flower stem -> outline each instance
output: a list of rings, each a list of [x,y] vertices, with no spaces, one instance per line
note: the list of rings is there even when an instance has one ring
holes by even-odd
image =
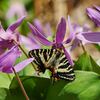
[[[20,44],[15,41],[14,40],[15,44],[17,44],[20,49],[25,55],[27,58],[30,58],[21,46]],[[31,63],[31,64],[35,71],[37,70],[35,66],[34,66],[32,62]]]
[[[24,96],[25,96],[26,100],[29,100],[29,98],[27,94],[21,81],[19,77],[14,68],[13,66],[12,68],[14,73],[19,84]]]
[[[25,55],[28,59],[29,57],[22,47],[20,47],[22,46],[18,44],[18,45],[21,50]]]
[[[85,48],[82,43],[80,40],[80,42],[81,46],[84,52],[86,52]]]

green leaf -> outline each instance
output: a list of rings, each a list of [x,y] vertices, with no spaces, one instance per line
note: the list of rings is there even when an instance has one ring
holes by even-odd
[[[75,64],[75,66],[74,66],[76,70],[80,70],[91,71],[95,72],[99,74],[100,74],[100,66],[96,64],[96,63],[91,56],[86,53],[85,53],[81,55],[78,60]]]
[[[44,100],[45,94],[46,96],[46,92],[48,88],[48,87],[50,84],[50,80],[45,78],[36,77],[30,76],[26,76],[28,77],[21,77],[21,79],[25,88],[25,89],[27,93],[30,98],[30,100]],[[10,94],[8,94],[7,98],[10,98],[8,99],[6,100],[25,100],[25,99],[20,88],[18,83],[17,82],[15,78],[14,78],[10,86]]]
[[[22,81],[26,91],[30,99],[31,100],[99,100],[100,96],[100,75],[97,74],[93,72],[83,71],[75,71],[76,79],[74,81],[70,82],[64,80],[60,80],[56,82],[53,85],[50,80],[50,79],[39,77],[28,76],[20,77]],[[10,86],[9,94],[8,95],[6,100],[25,100],[25,99],[17,82],[15,78],[14,78]]]
[[[41,77],[47,78],[50,78],[51,74],[51,71],[47,69],[46,69],[45,73],[43,73],[42,72]]]
[[[98,61],[97,59],[97,63],[100,67],[100,58]]]
[[[0,88],[9,88],[9,86],[13,77],[13,74],[8,74],[0,72]],[[1,99],[0,98],[0,100],[1,100]]]
[[[100,50],[100,45],[99,44],[95,44],[95,46],[98,50],[99,52]]]
[[[0,88],[0,100],[5,100],[8,93],[9,92],[8,89],[4,88]]]
[[[54,84],[54,86],[52,86],[48,89],[50,90],[48,91],[46,100],[98,100],[100,97],[100,87],[99,89],[100,83],[100,76],[97,74],[93,72],[80,71],[76,71],[76,77],[75,81],[68,83],[67,83],[64,81],[61,82],[61,81]]]

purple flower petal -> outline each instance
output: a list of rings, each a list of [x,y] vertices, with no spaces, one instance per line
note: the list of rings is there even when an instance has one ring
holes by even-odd
[[[70,30],[69,30],[72,35],[73,31],[73,30],[70,19],[70,16],[68,16],[68,21],[67,19],[68,23],[68,26]]]
[[[6,66],[1,69],[3,70],[0,70],[1,72],[8,73],[12,73],[13,72],[11,68],[11,67]]]
[[[74,64],[69,54],[63,45],[63,48],[65,55],[69,62],[72,67]]]
[[[97,26],[100,26],[100,12],[97,10],[91,8],[87,8],[87,10],[86,10],[88,15],[94,22]]]
[[[4,66],[2,65],[6,63],[7,65],[8,63],[7,67],[10,63],[10,65],[14,64],[14,63],[17,57],[18,58],[19,57],[21,53],[18,49],[18,46],[17,45],[13,47],[9,50],[0,56],[0,67]],[[11,60],[11,58],[12,58],[12,59]]]
[[[32,24],[28,23],[29,27],[32,32],[34,36],[34,38],[35,38],[43,44],[47,46],[50,46],[54,43],[49,41],[38,31]]]
[[[66,41],[65,42],[66,44],[71,42],[74,37],[75,37],[75,33],[74,32],[70,21],[70,17],[68,15],[68,26],[70,31],[70,35]]]
[[[35,19],[33,23],[33,25],[36,26],[34,27],[38,29],[37,30],[43,35],[47,37],[52,35],[50,34],[52,33],[51,30],[51,28],[49,23],[47,23],[44,25],[41,24],[40,20],[36,19]]]
[[[0,41],[0,48],[4,47],[8,47],[9,43],[8,44],[9,41],[1,38]]]
[[[0,55],[3,54],[8,46],[8,42],[5,40],[1,38],[0,39]]]
[[[24,15],[23,17],[19,18],[16,22],[10,25],[7,29],[7,31],[11,31],[11,32],[15,31],[16,28],[21,24],[25,17]]]
[[[15,71],[18,72],[22,70],[23,69],[34,60],[34,58],[30,58],[28,59],[23,61],[14,66]]]
[[[5,51],[5,49],[4,48],[0,48],[0,55],[2,55]]]
[[[17,40],[15,41],[20,42],[21,36],[20,38],[20,34],[17,30],[15,33],[16,34],[12,34],[15,36],[13,36],[12,40]]]
[[[5,32],[0,22],[0,34]]]
[[[84,24],[82,28],[82,31],[85,32],[90,32],[91,30],[90,26],[88,25],[90,24]]]
[[[94,5],[94,8],[100,12],[100,6],[98,6]]]
[[[62,16],[60,23],[58,25],[56,35],[56,43],[61,43],[63,41],[66,31],[66,21]]]
[[[49,23],[48,22],[45,26],[46,30],[45,34],[46,33],[45,35],[47,36],[45,37],[52,36],[52,33],[51,28]]]
[[[4,70],[5,68],[5,70],[11,67],[12,67],[15,62],[16,59],[20,56],[21,52],[19,50],[17,45],[13,47],[9,50],[0,56],[0,70]]]
[[[3,49],[4,49],[4,51],[8,48],[9,49],[15,45],[12,41],[7,40],[3,40],[1,41],[0,42],[0,48]]]
[[[31,41],[33,40],[29,38],[21,35],[21,40],[22,44],[24,44],[27,49],[30,50],[35,49],[39,49],[40,47],[41,46],[34,41]],[[34,38],[33,37],[33,39],[34,39]]]
[[[82,33],[77,35],[77,38],[83,41],[86,41],[92,43],[100,43],[100,32],[84,32]]]
[[[78,45],[80,42],[80,40],[76,38],[75,38],[72,45],[71,50],[71,51],[75,49]]]
[[[15,71],[18,72],[22,70],[29,64],[34,60],[34,58],[30,58],[30,59],[25,60],[21,62],[16,65],[14,67]],[[1,69],[0,71],[7,73],[13,73],[13,70],[12,69],[13,65],[12,67],[3,67],[2,71]]]
[[[74,29],[71,29],[75,32],[73,33],[78,33],[83,31],[83,27],[82,27],[77,23],[72,23],[72,28]]]
[[[39,42],[34,38],[32,33],[29,33],[27,37],[34,43],[37,44],[41,45],[40,42]]]
[[[6,33],[1,24],[0,22],[0,42],[4,40],[6,40],[8,34]]]
[[[18,17],[18,18],[22,16],[27,15],[27,14],[24,4],[23,6],[23,2],[16,0],[18,1],[14,1],[13,3],[13,1],[10,3],[8,4],[10,4],[7,12],[6,13],[6,18],[8,19],[16,17]]]
[[[33,23],[35,27],[36,27],[38,31],[44,35],[46,33],[43,32],[43,28],[41,22],[37,19],[35,19]]]

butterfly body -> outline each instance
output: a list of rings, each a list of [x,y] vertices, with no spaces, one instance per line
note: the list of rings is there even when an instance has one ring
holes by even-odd
[[[62,50],[54,49],[34,49],[36,50],[32,50],[29,52],[29,56],[32,57],[36,58],[35,59],[33,62],[36,64],[39,70],[39,71],[44,73],[46,69],[48,69],[52,72],[52,76],[51,77],[59,79],[70,80],[74,80],[75,78],[75,77],[74,73],[73,68],[68,61],[65,56],[64,52],[60,51]]]

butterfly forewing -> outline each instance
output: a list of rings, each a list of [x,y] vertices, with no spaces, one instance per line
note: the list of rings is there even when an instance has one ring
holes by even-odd
[[[40,70],[39,71],[44,73],[46,69],[49,69],[52,73],[52,77],[57,78],[68,80],[74,80],[75,78],[75,77],[74,73],[73,68],[70,64],[68,60],[66,58],[64,52],[61,51],[57,49],[34,49],[36,50],[32,50],[29,52],[29,56],[32,57],[36,58],[35,59],[33,62],[38,66],[36,67]]]

